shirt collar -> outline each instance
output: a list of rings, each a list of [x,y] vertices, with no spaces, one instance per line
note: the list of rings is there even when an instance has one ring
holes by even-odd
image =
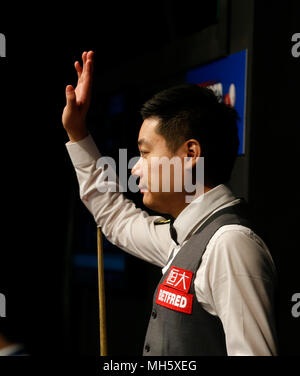
[[[207,217],[220,207],[236,199],[231,190],[224,184],[220,184],[207,192],[199,196],[195,199],[187,206],[183,210],[178,216],[175,220],[173,224],[175,229],[177,233],[177,242],[181,245]]]

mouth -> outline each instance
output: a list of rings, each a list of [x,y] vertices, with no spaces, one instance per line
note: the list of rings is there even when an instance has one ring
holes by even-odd
[[[143,193],[148,192],[148,191],[147,187],[143,185],[139,185],[138,187],[139,187],[141,193]]]

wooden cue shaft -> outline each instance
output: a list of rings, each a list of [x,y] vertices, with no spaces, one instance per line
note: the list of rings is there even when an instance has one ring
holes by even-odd
[[[107,343],[106,320],[106,314],[105,299],[104,276],[103,250],[102,243],[102,237],[101,228],[97,226],[97,245],[98,267],[98,281],[99,303],[99,319],[100,341],[100,356],[107,356]]]

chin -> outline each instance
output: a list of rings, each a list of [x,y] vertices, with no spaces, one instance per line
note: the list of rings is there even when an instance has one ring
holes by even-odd
[[[162,208],[159,204],[158,200],[156,200],[150,192],[145,192],[143,196],[143,204],[148,208],[152,210],[160,213],[164,213],[163,209]]]

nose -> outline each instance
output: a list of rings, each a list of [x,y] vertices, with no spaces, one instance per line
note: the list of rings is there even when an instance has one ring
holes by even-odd
[[[142,158],[140,157],[137,162],[133,167],[131,170],[131,174],[137,176],[141,176],[141,160]]]

